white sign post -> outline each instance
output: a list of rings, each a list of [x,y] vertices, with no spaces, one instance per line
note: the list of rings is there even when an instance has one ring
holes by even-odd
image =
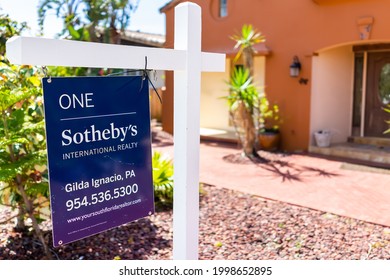
[[[14,37],[7,41],[7,57],[13,64],[52,66],[89,67],[102,68],[135,69],[145,69],[145,57],[147,57],[147,69],[162,70],[174,70],[174,76],[174,185],[173,228],[174,232],[173,243],[173,258],[177,260],[198,260],[199,202],[199,170],[200,116],[200,94],[201,72],[225,72],[225,54],[206,53],[201,51],[201,8],[193,3],[187,2],[178,5],[175,9],[175,38],[174,49],[164,49],[126,46],[41,38],[21,37]]]

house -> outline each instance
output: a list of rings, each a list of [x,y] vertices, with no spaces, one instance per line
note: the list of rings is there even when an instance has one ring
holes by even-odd
[[[255,62],[255,78],[259,86],[263,87],[269,99],[279,105],[283,123],[281,127],[283,149],[289,151],[306,151],[315,148],[313,133],[320,130],[330,130],[332,134],[331,144],[346,142],[350,139],[376,139],[383,140],[380,145],[388,145],[389,134],[382,134],[388,127],[384,120],[390,119],[390,115],[385,113],[382,108],[390,103],[390,18],[387,13],[390,9],[390,1],[385,0],[203,0],[192,0],[202,7],[202,50],[209,52],[223,52],[227,54],[227,65],[225,73],[202,73],[201,112],[201,126],[228,131],[234,130],[229,122],[228,107],[220,97],[227,95],[227,82],[236,50],[230,36],[239,32],[243,24],[251,24],[266,37],[266,42],[259,46]],[[172,133],[173,74],[167,72],[163,119],[163,128]],[[174,7],[185,0],[172,0],[159,10],[166,15],[166,47],[173,47]],[[296,57],[302,67],[296,77],[291,77],[290,68],[294,61]]]
[[[156,34],[148,33],[137,31],[126,30],[121,34],[120,39],[120,44],[122,45],[141,46],[152,47],[156,47],[160,48],[164,46],[165,40],[165,36],[160,34]]]

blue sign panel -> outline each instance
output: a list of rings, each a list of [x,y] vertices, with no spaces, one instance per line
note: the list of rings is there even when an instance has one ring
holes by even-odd
[[[154,210],[154,201],[152,177],[149,97],[147,81],[143,81],[142,77],[87,77],[65,78],[43,78],[44,101],[47,143],[50,192],[53,228],[53,246],[60,246],[152,214]]]

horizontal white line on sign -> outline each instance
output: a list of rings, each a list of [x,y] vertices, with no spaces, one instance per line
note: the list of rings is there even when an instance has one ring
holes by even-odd
[[[59,119],[62,121],[76,120],[85,119],[96,118],[107,117],[114,116],[129,115],[136,114],[136,112],[129,112],[127,113],[110,114],[104,115],[97,115],[91,116],[79,117],[67,118]]]

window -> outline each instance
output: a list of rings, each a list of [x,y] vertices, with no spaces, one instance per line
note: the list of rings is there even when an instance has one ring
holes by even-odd
[[[354,94],[353,105],[353,127],[352,136],[360,136],[361,132],[361,121],[362,109],[363,103],[362,105],[363,77],[364,59],[362,53],[358,53],[355,55],[354,84],[354,91],[353,96]]]
[[[222,18],[227,16],[228,14],[227,4],[227,0],[219,0],[220,2],[219,12],[219,16]]]
[[[390,103],[390,64],[388,63],[382,67],[382,68],[380,76],[379,85],[379,93],[382,104],[386,105]]]

